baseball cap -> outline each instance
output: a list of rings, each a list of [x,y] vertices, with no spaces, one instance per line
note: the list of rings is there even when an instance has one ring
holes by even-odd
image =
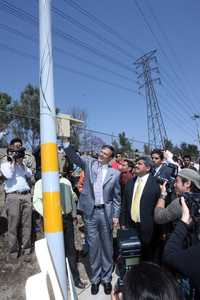
[[[194,185],[199,189],[200,189],[200,174],[198,174],[198,172],[192,169],[186,168],[183,169],[178,172],[178,176],[179,176],[188,180],[192,182],[193,182]]]

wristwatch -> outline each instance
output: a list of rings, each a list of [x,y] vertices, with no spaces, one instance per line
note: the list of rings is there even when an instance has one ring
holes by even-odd
[[[167,192],[161,192],[160,197],[161,199],[165,200],[166,196],[167,196]]]

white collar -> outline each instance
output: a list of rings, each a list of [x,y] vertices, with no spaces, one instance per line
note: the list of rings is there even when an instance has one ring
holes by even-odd
[[[137,179],[142,181],[147,180],[147,179],[149,175],[149,173],[146,174],[142,176],[138,176]]]

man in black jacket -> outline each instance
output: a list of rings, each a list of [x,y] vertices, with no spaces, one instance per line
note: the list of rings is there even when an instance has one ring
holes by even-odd
[[[158,184],[156,180],[150,172],[151,168],[153,164],[150,158],[143,156],[138,159],[136,164],[135,171],[136,177],[127,183],[124,193],[124,197],[122,207],[122,227],[126,227],[130,228],[133,227],[137,228],[142,244],[142,253],[143,259],[147,260],[151,260],[153,255],[153,243],[155,246],[155,235],[153,215],[155,205],[160,195],[160,189]]]
[[[191,219],[189,210],[187,206],[183,197],[181,198],[182,210],[182,216],[181,220],[177,225],[174,231],[171,235],[165,247],[163,256],[163,260],[168,266],[172,267],[177,271],[183,275],[189,278],[192,284],[197,290],[196,294],[198,294],[195,299],[199,299],[200,283],[200,242],[198,241],[197,243],[186,249],[184,248],[185,241],[188,236],[190,228],[189,224],[191,223]]]
[[[173,175],[174,169],[175,168],[172,168],[164,162],[164,154],[162,150],[160,149],[153,149],[151,153],[151,157],[154,164],[153,172],[152,172],[155,177],[159,177],[163,178],[168,179]]]

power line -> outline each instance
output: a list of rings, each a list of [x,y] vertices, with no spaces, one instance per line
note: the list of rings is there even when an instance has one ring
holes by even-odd
[[[178,94],[176,90],[173,86],[173,84],[172,86],[170,81],[170,84],[168,80],[168,83],[169,84],[165,84],[167,81],[165,80],[163,81],[162,82],[162,86],[166,88],[165,91],[167,88],[168,92],[168,93],[172,94],[171,95],[174,100],[174,101],[178,102],[180,107],[188,114],[191,115],[192,111],[191,108],[188,103],[184,101],[183,97]]]
[[[163,111],[163,115],[164,117],[166,113],[167,115],[167,119],[171,120],[173,123],[174,126],[174,123],[177,126],[176,129],[182,130],[187,133],[190,137],[192,137],[191,133],[193,129],[191,126],[191,130],[188,125],[188,122],[184,122],[184,118],[181,118],[180,114],[179,116],[179,112],[177,112],[172,108],[168,105],[167,105],[166,101],[162,101],[163,97],[160,97],[161,99],[160,103],[161,107],[164,107]],[[173,130],[175,127],[173,126]],[[167,123],[170,124],[170,122]]]
[[[166,52],[163,48],[162,45],[154,32],[143,11],[137,0],[133,0],[137,8],[145,23],[147,27],[151,33],[159,47],[161,52],[163,55],[167,60],[172,71],[175,75],[175,77],[179,79],[180,78],[178,74],[171,63],[171,62]]]
[[[56,47],[52,48],[57,52],[58,52],[64,55],[69,56],[77,60],[104,71],[112,74],[128,81],[132,83],[134,82],[133,79],[120,73],[114,71],[110,69],[95,63],[90,61],[90,60],[83,58],[69,51],[66,51],[60,48]],[[34,43],[38,43],[38,39],[29,35],[25,34],[20,31],[13,28],[4,24],[0,23],[0,29],[15,35],[23,38],[29,40]]]
[[[19,14],[20,16],[20,20],[23,20],[30,23],[30,24],[38,26],[37,25],[37,18],[36,18],[30,14],[18,8],[17,10],[16,8],[14,9],[12,8],[11,10],[12,14],[19,18]],[[66,68],[62,66],[59,66],[60,69],[61,67],[65,70],[69,72],[70,72],[83,76],[85,76],[94,80],[100,80],[96,77],[91,78],[92,75],[77,71],[78,70],[72,70],[74,69],[69,70],[69,68],[66,70]],[[114,82],[114,85],[116,87],[124,89],[120,84],[116,86]],[[58,50],[64,54],[65,51],[60,49]],[[105,80],[100,79],[101,82],[105,83]],[[9,4],[6,5],[7,9],[9,10]],[[112,85],[113,83],[107,82],[107,84]],[[3,1],[5,4],[5,2],[9,3],[7,1]],[[132,90],[128,88],[128,90],[129,91],[131,91]],[[129,80],[130,81],[131,81],[130,77]],[[31,56],[30,54],[27,55]],[[127,88],[125,88],[125,89],[127,90]]]
[[[89,44],[78,39],[69,34],[67,34],[60,30],[56,29],[54,29],[53,32],[55,32],[57,36],[58,36],[64,39],[68,40],[77,46],[77,45],[100,57],[109,62],[115,65],[119,66],[124,69],[132,73],[133,73],[133,68],[132,68],[127,65],[123,63],[122,63],[116,59],[102,51],[101,51],[96,48],[89,45]]]
[[[162,67],[162,74],[164,75],[165,79],[168,83],[168,84],[175,93],[179,98],[180,100],[180,96],[182,100],[181,100],[183,103],[187,108],[190,112],[190,114],[193,113],[193,109],[192,111],[191,106],[188,101],[188,97],[183,93],[183,90],[178,87],[171,78],[168,73],[165,69],[166,68]],[[198,111],[197,107],[196,109],[195,107],[196,111]]]
[[[21,19],[23,16],[23,20],[32,24],[37,25],[37,19],[33,16],[28,13],[26,15],[26,12],[12,5],[11,7],[12,12],[11,13],[15,15],[13,16],[19,17]],[[61,31],[60,33],[60,31],[56,29],[57,30],[60,37],[65,39],[68,40],[70,38],[71,41],[71,37],[70,37],[66,35]],[[79,46],[84,46],[79,43],[80,42],[82,42],[78,40],[78,41],[75,42],[78,43]],[[106,57],[102,57],[110,62],[110,59]],[[6,5],[7,9],[9,9],[10,8],[9,4]],[[185,103],[186,107],[188,105],[186,101]],[[2,0],[4,2],[8,2],[3,0]],[[85,49],[89,50],[88,48]],[[96,53],[97,55],[99,54],[97,53]],[[115,61],[114,65],[116,63]],[[13,12],[14,10],[14,14]],[[98,49],[97,50],[98,52]]]
[[[175,118],[179,120],[179,121],[181,125],[184,121],[185,126],[188,125],[186,126],[191,126],[190,130],[191,129],[193,128],[191,124],[188,124],[188,122],[189,118],[187,119],[185,114],[184,116],[183,112],[179,109],[179,106],[177,110],[177,107],[173,101],[169,102],[169,98],[168,98],[162,94],[161,96],[159,92],[159,95],[161,100],[159,101],[161,105],[165,104],[168,109],[173,109],[169,111],[171,112],[170,113],[175,116]],[[190,117],[189,116],[187,113],[187,117]],[[162,101],[163,100],[165,101]]]
[[[129,65],[127,65],[121,62],[104,52],[90,45],[89,44],[78,39],[69,34],[66,33],[59,29],[55,28],[53,28],[53,32],[58,36],[63,39],[69,41],[74,44],[74,45],[79,46],[94,54],[115,65],[119,66],[124,69],[129,71],[129,72],[133,73],[133,68],[129,67]],[[18,18],[22,19],[30,24],[35,25],[37,24],[37,18],[36,18],[28,13],[27,12],[27,16],[25,11],[16,7],[17,6],[7,4],[7,2],[8,1],[2,0],[0,1],[6,2],[6,4],[1,7],[0,3],[0,7],[6,10],[13,15]]]
[[[36,117],[33,117],[29,115],[25,115],[17,113],[5,111],[5,110],[0,109],[0,113],[5,113],[13,116],[16,117],[28,119],[39,121],[40,121],[40,119]],[[103,135],[118,139],[120,137],[112,134],[111,134],[100,131],[84,128],[80,127],[76,125],[72,125],[73,127],[77,127],[81,129],[80,130]],[[132,143],[137,143],[146,144],[147,142],[127,137],[129,141],[134,142]],[[55,116],[58,118],[59,118],[59,116]]]
[[[179,76],[179,78],[183,81],[184,81],[184,84],[187,88],[188,81],[186,85],[186,83],[185,78],[182,76],[180,78],[180,75],[184,75],[182,74],[184,73],[183,70],[182,65],[181,65],[177,55],[176,52],[172,46],[172,45],[167,34],[166,33],[163,29],[158,19],[154,13],[152,6],[151,6],[149,1],[146,1],[145,3],[147,6],[155,22],[158,29],[161,33],[166,41],[166,43],[171,52],[175,59],[175,61],[177,64],[177,65],[181,71]],[[190,90],[192,90],[191,87]],[[182,77],[182,80],[181,78]]]
[[[67,5],[69,5],[91,20],[91,21],[99,26],[107,32],[111,34],[117,38],[119,40],[124,43],[125,42],[132,50],[134,49],[138,49],[136,50],[140,52],[139,53],[143,52],[143,49],[142,49],[133,43],[128,40],[122,35],[110,26],[105,23],[100,19],[98,18],[93,14],[89,12],[89,11],[82,7],[76,2],[72,0],[63,0],[65,1]]]
[[[128,52],[121,47],[112,42],[111,40],[104,37],[94,30],[76,20],[76,19],[69,15],[68,15],[62,11],[55,7],[52,7],[52,11],[57,15],[84,31],[90,34],[96,38],[97,39],[105,43],[110,46],[114,49],[118,51],[132,60],[133,60],[133,55],[129,52]]]
[[[117,83],[110,82],[87,73],[76,70],[75,69],[66,67],[62,65],[56,64],[55,63],[55,67],[66,71],[71,73],[79,75],[83,77],[91,79],[95,81],[103,83],[129,92],[134,93],[138,95],[137,91],[132,90],[131,88],[125,87]],[[5,44],[0,43],[0,48],[5,49],[22,57],[25,57],[33,59],[38,61],[38,58],[35,56],[28,53],[9,46]]]

